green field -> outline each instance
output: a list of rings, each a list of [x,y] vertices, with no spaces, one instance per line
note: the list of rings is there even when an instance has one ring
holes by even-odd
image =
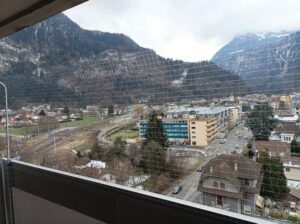
[[[20,128],[10,128],[9,131],[10,134],[13,135],[21,136],[26,135],[26,131],[24,127]],[[4,130],[3,134],[5,132]]]
[[[83,119],[81,120],[70,122],[72,121],[68,122],[59,123],[59,128],[69,127],[82,126],[83,126],[95,123],[95,122],[100,121],[100,118],[98,117],[83,117]],[[33,133],[30,133],[30,127],[26,129],[25,127],[21,127],[19,128],[10,128],[9,131],[11,135],[24,136],[22,135],[31,134]],[[5,133],[5,131],[1,132],[4,133]]]
[[[100,117],[83,117],[83,119],[81,120],[76,121],[64,122],[59,124],[60,126],[60,128],[66,127],[83,126],[95,123],[95,122],[100,121]]]
[[[121,130],[117,132],[116,132],[108,137],[109,140],[114,141],[117,137],[121,137],[122,140],[130,139],[131,138],[135,138],[139,136],[139,131],[137,130],[127,129],[123,129]]]

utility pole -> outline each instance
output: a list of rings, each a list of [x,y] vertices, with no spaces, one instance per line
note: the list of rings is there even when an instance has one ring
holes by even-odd
[[[1,84],[4,88],[5,92],[5,104],[6,120],[6,134],[7,148],[6,157],[7,155],[7,160],[9,163],[11,155],[10,147],[9,132],[8,121],[9,123],[8,116],[8,102],[7,89],[6,85],[2,82],[0,82],[0,86]]]

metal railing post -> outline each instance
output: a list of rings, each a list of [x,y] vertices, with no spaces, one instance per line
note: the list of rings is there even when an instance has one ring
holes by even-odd
[[[8,163],[10,162],[11,153],[10,148],[9,131],[8,122],[9,124],[8,115],[8,98],[7,89],[6,85],[2,82],[0,82],[0,86],[1,84],[4,88],[5,92],[5,104],[6,120],[6,136],[7,146],[7,150],[6,154]]]

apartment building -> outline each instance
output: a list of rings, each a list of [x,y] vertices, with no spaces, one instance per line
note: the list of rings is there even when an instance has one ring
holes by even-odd
[[[197,146],[205,146],[209,144],[216,136],[218,129],[217,118],[196,118],[195,116],[191,116],[185,119],[181,118],[162,118],[162,123],[164,128],[165,134],[169,142],[175,144],[181,144]],[[149,122],[145,120],[141,120],[139,125],[140,135],[142,139],[144,138],[147,130],[147,122]]]
[[[164,127],[165,134],[167,137],[169,142],[175,144],[190,144],[189,133],[189,121],[186,119],[180,119],[166,118],[162,118],[163,127]],[[141,120],[139,124],[139,128],[140,136],[142,139],[144,138],[147,130],[147,120]]]
[[[238,107],[232,107],[228,108],[230,109],[230,119],[233,124],[237,123],[240,119],[240,112]]]
[[[228,107],[224,107],[220,106],[214,107],[213,106],[209,107],[199,107],[179,106],[181,107],[169,108],[166,114],[166,117],[171,118],[177,118],[181,117],[186,118],[217,118],[218,127],[219,126],[226,125],[231,114],[231,109]]]
[[[218,129],[217,120],[217,118],[200,118],[198,119],[197,118],[189,120],[189,125],[190,141],[191,145],[198,146],[205,146],[209,144],[213,139],[215,139]]]

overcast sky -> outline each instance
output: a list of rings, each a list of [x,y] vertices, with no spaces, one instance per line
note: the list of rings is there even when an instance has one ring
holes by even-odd
[[[205,59],[211,59],[215,52],[237,35],[252,32],[275,32],[295,30],[300,30],[300,0],[91,0],[65,12],[69,17],[83,28],[111,32],[124,33],[130,37],[141,46],[153,49],[162,56],[177,59],[182,59],[186,61],[199,61]]]

